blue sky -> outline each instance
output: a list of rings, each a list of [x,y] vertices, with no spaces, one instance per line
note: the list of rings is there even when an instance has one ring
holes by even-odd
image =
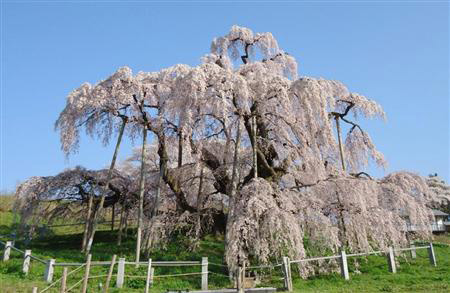
[[[449,4],[444,1],[370,1],[365,3],[352,1],[285,1],[258,3],[252,2],[238,3],[229,1],[201,2],[97,1],[88,3],[79,1],[1,1],[1,161],[0,190],[13,190],[18,182],[32,176],[53,175],[66,168],[81,165],[90,168],[99,168],[108,165],[112,152],[112,146],[104,147],[97,141],[83,136],[79,153],[66,160],[60,149],[58,134],[53,130],[54,123],[64,106],[67,94],[85,81],[93,83],[108,76],[120,66],[128,65],[135,71],[154,71],[177,63],[198,64],[201,57],[209,51],[210,42],[214,37],[226,34],[233,24],[249,27],[256,32],[272,32],[283,49],[298,59],[299,74],[343,81],[351,90],[376,100],[384,107],[388,118],[387,122],[375,121],[362,122],[378,147],[390,162],[386,173],[401,170],[410,170],[425,175],[436,172],[449,182],[449,140]],[[131,152],[132,144],[126,141],[119,158],[123,159]],[[371,173],[382,177],[383,171],[371,169]]]

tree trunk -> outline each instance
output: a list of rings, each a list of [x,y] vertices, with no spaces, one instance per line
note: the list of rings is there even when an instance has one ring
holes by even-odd
[[[126,210],[125,212],[124,227],[124,236],[127,237],[128,235],[129,218],[129,210]]]
[[[253,142],[254,140],[253,147],[253,160],[254,178],[257,178],[258,176],[257,163],[257,129],[256,116],[253,116],[252,119],[252,128]]]
[[[198,239],[200,235],[201,225],[201,215],[200,211],[202,203],[202,193],[203,183],[204,169],[203,165],[201,166],[199,186],[196,205],[197,211],[197,220],[196,235],[196,239]]]
[[[85,221],[84,234],[83,232],[82,246],[81,251],[84,252],[86,247],[88,235],[89,235],[90,226],[92,213],[93,199],[94,195],[92,194],[90,194],[88,204],[88,208],[86,217]]]
[[[111,221],[111,231],[115,230],[114,229],[115,219],[115,202],[112,206],[112,210]]]
[[[110,167],[108,171],[107,178],[100,200],[97,212],[94,215],[92,228],[92,232],[90,234],[85,250],[86,254],[89,254],[94,239],[95,233],[97,227],[97,223],[98,215],[100,215],[103,209],[103,206],[105,199],[108,187],[110,182],[117,157],[124,131],[127,121],[125,118],[122,118],[122,124],[119,133],[113,156]]]
[[[123,203],[121,210],[121,212],[119,226],[118,232],[117,245],[120,246],[122,241],[122,236],[124,224],[125,216],[125,206]]]
[[[145,173],[144,175],[145,167],[145,154],[147,135],[147,129],[145,125],[143,128],[143,138],[141,154],[141,160],[140,181],[139,200],[138,223],[137,233],[136,254],[136,267],[140,266],[138,263],[140,260],[141,241],[142,237],[143,215],[143,206],[145,186]]]
[[[230,190],[229,194],[230,198],[230,202],[231,202],[231,198],[233,198],[236,191],[237,184],[236,181],[237,172],[237,168],[239,157],[239,152],[241,136],[241,120],[239,116],[238,127],[236,137],[234,154],[233,161],[232,174]]]
[[[182,165],[183,153],[183,134],[181,128],[179,130],[178,137],[179,141],[178,142],[178,167],[179,169]]]
[[[341,132],[339,120],[339,116],[335,116],[336,125],[338,137],[338,141],[340,153],[340,157],[343,171],[345,172],[346,170],[345,163],[345,159],[343,147],[341,139]]]

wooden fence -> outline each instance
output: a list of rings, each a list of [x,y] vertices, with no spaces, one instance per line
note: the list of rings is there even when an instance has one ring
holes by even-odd
[[[124,258],[119,258],[117,262],[115,254],[110,261],[92,261],[89,254],[85,263],[56,262],[54,258],[45,260],[32,255],[32,250],[22,250],[15,247],[12,241],[4,242],[0,241],[0,244],[4,245],[3,262],[10,260],[11,251],[15,251],[23,254],[23,263],[22,270],[25,274],[29,273],[31,260],[45,264],[44,280],[50,285],[40,291],[35,287],[32,292],[41,293],[45,292],[51,288],[56,288],[60,283],[60,292],[70,292],[82,284],[81,292],[86,293],[89,279],[100,278],[106,278],[105,285],[102,292],[108,292],[113,275],[114,268],[117,264],[116,283],[116,288],[122,288],[126,278],[141,278],[145,279],[145,292],[148,293],[155,279],[169,277],[194,276],[201,275],[201,290],[208,290],[208,274],[218,274],[209,270],[209,265],[227,267],[225,264],[221,264],[209,263],[207,257],[203,257],[201,261],[155,261],[151,260],[139,262],[128,261]],[[402,248],[395,248],[391,247],[386,251],[377,251],[347,254],[344,250],[337,255],[310,258],[304,259],[290,260],[289,257],[283,257],[282,263],[278,264],[246,267],[244,266],[239,267],[235,274],[236,288],[238,292],[243,292],[246,280],[246,271],[267,268],[273,269],[280,267],[283,274],[284,288],[289,291],[293,291],[291,268],[292,264],[335,259],[339,261],[341,276],[346,280],[350,279],[348,268],[348,258],[353,257],[376,255],[385,255],[387,259],[388,268],[391,273],[396,273],[396,269],[395,254],[408,251],[413,259],[417,257],[416,251],[420,249],[427,249],[429,261],[432,266],[437,266],[433,243],[430,242],[425,245],[417,246],[412,242],[410,247]],[[185,266],[202,268],[199,272],[161,275],[155,275],[154,270],[155,267],[187,267]],[[139,266],[147,266],[146,275],[132,275],[126,274],[126,265]],[[69,288],[67,284],[67,277],[83,269],[84,268],[84,276]],[[94,266],[109,266],[108,274],[92,276],[89,269]],[[54,282],[53,280],[54,269],[59,266],[63,267],[63,276]],[[75,268],[69,271],[70,266]],[[231,277],[223,274],[224,277]]]

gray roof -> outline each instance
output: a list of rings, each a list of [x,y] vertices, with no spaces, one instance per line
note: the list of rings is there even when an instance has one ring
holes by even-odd
[[[450,214],[448,214],[436,209],[432,209],[433,215],[436,216],[447,216]]]

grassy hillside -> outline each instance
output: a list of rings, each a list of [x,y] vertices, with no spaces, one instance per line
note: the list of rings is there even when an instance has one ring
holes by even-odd
[[[388,273],[387,262],[385,256],[371,256],[367,258],[359,258],[358,268],[354,262],[354,258],[349,259],[350,281],[345,281],[337,274],[320,275],[306,280],[299,279],[293,270],[295,292],[450,292],[450,246],[440,245],[435,245],[438,267],[432,267],[429,263],[426,250],[418,250],[418,259],[412,260],[408,256],[397,258],[400,264],[397,274]],[[79,247],[81,240],[81,228],[58,229],[45,238],[33,240],[26,248],[32,250],[33,255],[44,259],[55,258],[57,262],[84,262],[84,256],[79,253]],[[189,251],[188,239],[179,234],[169,246],[149,255],[154,260],[200,260],[202,256],[208,256],[210,263],[222,264],[224,251],[224,242],[222,236],[210,236],[203,240],[196,251]],[[44,265],[33,260],[30,274],[26,276],[21,272],[22,262],[22,256],[18,253],[13,251],[9,262],[0,262],[0,280],[1,292],[31,292],[32,286],[38,286],[41,291],[47,285],[43,280]],[[126,238],[122,246],[116,246],[116,233],[109,231],[105,228],[96,235],[96,243],[93,248],[93,260],[110,260],[113,253],[128,260],[134,260],[135,241],[130,237]],[[175,278],[171,277],[155,279],[155,285],[151,292],[165,292],[169,289],[200,289],[200,275]],[[226,268],[210,265],[209,270],[213,272],[209,277],[210,288],[222,288],[231,286],[226,275]],[[114,289],[110,292],[142,292],[145,283],[143,278],[126,278],[124,290]],[[12,214],[10,209],[5,208],[0,211],[0,234],[11,233]],[[278,267],[275,271],[265,271],[264,286],[282,287],[281,272]],[[156,268],[155,276],[162,275],[193,272],[200,272],[200,267],[183,267],[181,268]],[[127,264],[126,275],[134,275],[145,276],[147,267],[136,268]],[[89,280],[90,292],[100,292],[100,283],[104,284],[106,277]],[[91,271],[92,276],[106,274],[108,267],[94,267]],[[82,277],[83,270],[68,279],[69,287]],[[62,267],[56,267],[54,281],[62,275]],[[440,236],[437,241],[450,243],[450,236]],[[1,198],[1,203],[10,204],[11,199]],[[15,246],[25,250],[24,244],[18,241]],[[114,287],[115,277],[111,283]],[[55,290],[46,292],[59,292]]]

